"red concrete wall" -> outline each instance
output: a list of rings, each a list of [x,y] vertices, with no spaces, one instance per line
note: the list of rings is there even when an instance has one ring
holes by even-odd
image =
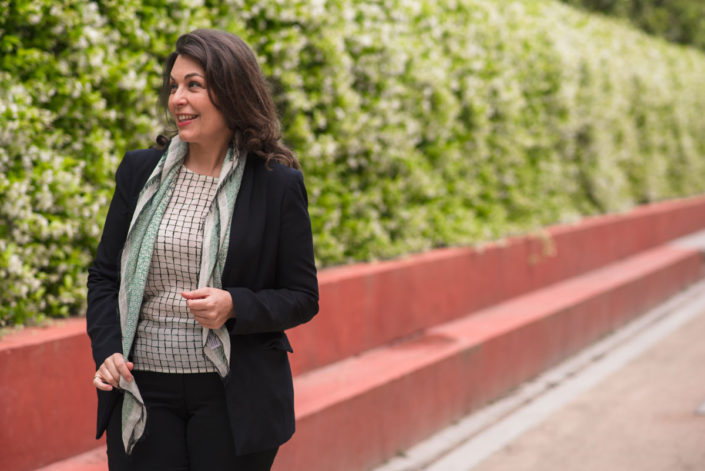
[[[0,470],[17,471],[26,471],[95,447],[100,443],[95,440],[95,412],[97,404],[96,391],[91,382],[95,369],[90,351],[90,342],[85,333],[85,319],[72,319],[58,322],[55,326],[44,328],[30,328],[0,338]]]
[[[289,334],[296,354],[291,357],[294,374],[301,373],[404,337],[502,301],[588,271],[698,230],[705,228],[705,197],[701,196],[642,206],[624,214],[604,215],[585,219],[577,223],[554,226],[546,230],[546,237],[520,237],[478,248],[453,248],[436,250],[398,260],[338,267],[324,270],[319,275],[321,297],[319,314],[309,324],[290,330]]]
[[[701,278],[703,269],[701,255],[695,251],[667,247],[638,257],[620,266],[598,271],[486,309],[427,331],[418,337],[374,350],[336,364],[334,368],[324,368],[297,377],[294,382],[297,393],[297,431],[292,440],[281,448],[273,469],[318,471],[370,469],[433,433],[529,379]]]

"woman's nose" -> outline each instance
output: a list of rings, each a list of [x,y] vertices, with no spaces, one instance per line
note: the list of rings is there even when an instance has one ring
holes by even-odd
[[[172,96],[172,100],[175,105],[184,104],[186,101],[185,95],[183,91],[182,87],[177,87]]]

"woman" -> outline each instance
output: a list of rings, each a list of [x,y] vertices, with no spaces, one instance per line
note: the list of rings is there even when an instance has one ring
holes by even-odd
[[[198,30],[180,37],[165,65],[160,102],[179,129],[170,141],[162,136],[157,140],[166,150],[148,149],[126,153],[116,173],[116,187],[94,263],[89,270],[87,327],[97,368],[93,383],[98,390],[97,439],[107,430],[108,463],[111,470],[269,470],[279,446],[294,433],[293,388],[287,353],[292,351],[284,330],[310,320],[318,311],[318,289],[306,192],[296,157],[281,143],[275,109],[254,54],[240,38],[226,32]]]

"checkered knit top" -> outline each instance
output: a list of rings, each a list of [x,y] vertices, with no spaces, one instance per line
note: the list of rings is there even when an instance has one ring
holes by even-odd
[[[132,356],[135,369],[167,373],[194,373],[217,372],[216,366],[203,354],[203,328],[192,318],[181,292],[196,289],[199,276],[205,218],[216,193],[218,178],[195,173],[182,166],[177,176],[173,193],[168,203],[157,234],[145,287],[144,296],[135,338]]]

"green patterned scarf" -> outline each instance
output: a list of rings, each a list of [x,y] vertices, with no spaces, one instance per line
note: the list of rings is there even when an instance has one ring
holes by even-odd
[[[156,237],[164,213],[175,186],[176,177],[188,152],[188,144],[183,142],[176,135],[145,184],[139,196],[129,229],[121,258],[121,272],[119,296],[119,308],[123,345],[123,356],[127,359],[132,346],[140,314],[146,281]],[[237,156],[232,146],[228,151],[222,166],[215,196],[205,220],[201,263],[197,288],[208,287],[221,288],[221,277],[227,254],[232,214],[241,183],[246,158]],[[143,434],[146,421],[146,409],[135,380],[130,383],[121,377],[119,385],[124,392],[122,412],[122,437],[126,452],[130,454],[135,444]],[[229,370],[230,358],[230,338],[227,330],[224,326],[217,330],[203,328],[203,342],[204,354],[212,361],[221,377],[225,377]]]

